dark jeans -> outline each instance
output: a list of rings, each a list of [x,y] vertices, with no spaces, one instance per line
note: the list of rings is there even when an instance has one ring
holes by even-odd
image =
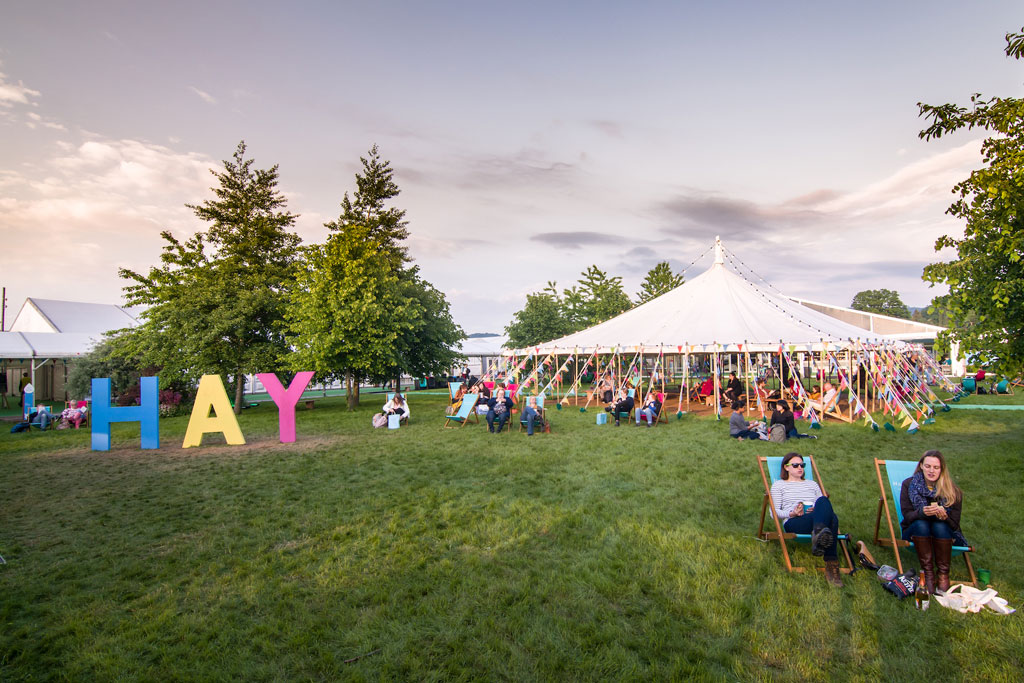
[[[810,514],[806,514],[786,520],[783,527],[786,532],[802,534],[810,534],[816,525],[821,524],[828,527],[833,533],[833,543],[825,549],[824,556],[825,560],[837,560],[837,544],[835,539],[838,534],[838,519],[834,512],[829,499],[823,496],[815,500],[814,507]]]
[[[527,428],[527,434],[531,436],[534,432],[534,428],[535,422],[539,421],[538,411],[528,406],[523,409],[521,421],[525,421]]]
[[[930,537],[938,539],[948,539],[953,538],[953,533],[952,529],[948,523],[937,519],[933,520],[919,519],[910,524],[905,531],[903,531],[902,538],[909,541],[913,536]]]
[[[810,438],[810,434],[802,434],[798,433],[796,429],[791,429],[787,434],[787,438]]]
[[[759,433],[753,430],[743,430],[730,436],[734,438],[742,438],[755,440],[760,439]]]
[[[497,421],[497,431],[500,432],[508,419],[509,413],[507,410],[499,415],[496,415],[493,409],[489,409],[486,418],[489,430],[493,431],[495,421]]]

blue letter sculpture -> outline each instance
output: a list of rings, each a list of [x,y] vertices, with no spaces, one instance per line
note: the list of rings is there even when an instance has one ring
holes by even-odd
[[[141,449],[159,449],[159,394],[157,377],[141,377],[140,382],[140,405],[125,407],[111,407],[111,386],[109,378],[92,378],[92,424],[91,445],[93,450],[109,451],[111,441],[111,422],[141,422]]]

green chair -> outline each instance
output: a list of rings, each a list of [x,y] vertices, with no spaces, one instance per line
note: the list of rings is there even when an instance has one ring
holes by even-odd
[[[975,378],[971,377],[969,378],[963,378],[962,383],[962,389],[966,392],[972,394],[976,392],[977,387]]]
[[[536,395],[537,403],[537,410],[542,422],[546,422],[547,419],[544,405],[545,395],[543,394]],[[519,432],[521,432],[528,427],[526,421],[522,416],[522,410],[520,410],[520,416],[519,420],[520,426]],[[523,407],[526,408],[526,403],[530,397],[525,397]]]

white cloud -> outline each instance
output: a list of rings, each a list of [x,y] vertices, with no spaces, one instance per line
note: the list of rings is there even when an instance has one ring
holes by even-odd
[[[32,99],[40,96],[41,92],[26,87],[20,79],[17,83],[7,82],[7,75],[0,71],[0,107],[11,107],[16,104],[36,106]]]
[[[209,104],[213,105],[217,104],[217,100],[213,96],[206,92],[200,89],[193,86],[189,86],[189,88],[192,92],[198,96],[205,102]]]

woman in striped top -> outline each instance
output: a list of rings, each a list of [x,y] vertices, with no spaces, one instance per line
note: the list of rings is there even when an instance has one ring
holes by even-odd
[[[828,498],[824,496],[818,484],[812,480],[805,479],[806,466],[802,455],[790,452],[782,460],[781,477],[772,484],[771,495],[775,514],[782,523],[785,531],[790,533],[811,534],[812,555],[824,556],[826,579],[835,586],[842,586],[837,556],[836,537],[838,533],[838,520]]]

